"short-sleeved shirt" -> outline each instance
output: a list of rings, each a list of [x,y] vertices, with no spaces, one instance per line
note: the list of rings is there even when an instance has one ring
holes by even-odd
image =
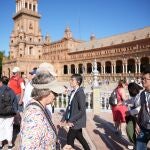
[[[24,89],[25,88],[23,79],[18,75],[16,76],[12,76],[9,81],[8,86],[14,91],[16,95],[21,94],[21,89]]]

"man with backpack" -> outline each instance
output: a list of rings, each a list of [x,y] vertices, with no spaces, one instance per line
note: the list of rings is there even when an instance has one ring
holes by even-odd
[[[12,89],[10,89],[7,85],[9,79],[5,76],[4,75],[1,79],[0,77],[0,149],[2,149],[3,145],[2,141],[7,140],[8,142],[8,148],[9,150],[11,149],[13,145],[12,143],[13,129],[13,124],[14,116],[16,115],[17,111],[17,99],[15,94]]]
[[[144,86],[145,90],[141,92],[139,100],[137,104],[137,106],[139,105],[141,106],[138,116],[138,123],[136,129],[136,130],[138,134],[136,141],[136,150],[146,150],[147,148],[147,143],[149,142],[150,138],[150,64],[149,64],[147,65],[146,65],[143,71],[141,81],[142,79],[143,88]]]

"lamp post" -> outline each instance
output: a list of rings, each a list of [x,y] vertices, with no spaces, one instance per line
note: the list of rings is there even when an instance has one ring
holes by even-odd
[[[97,69],[97,65],[96,58],[93,63],[92,70],[93,80],[92,84],[93,90],[93,110],[94,114],[99,114],[100,112],[100,91],[98,79],[98,75],[99,73]]]
[[[93,87],[99,87],[98,79],[98,75],[99,73],[97,69],[97,65],[96,58],[93,63],[92,71],[93,75]]]

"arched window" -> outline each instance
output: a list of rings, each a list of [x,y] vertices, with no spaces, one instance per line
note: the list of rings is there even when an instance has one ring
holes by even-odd
[[[141,67],[141,71],[142,73],[145,65],[150,63],[149,60],[149,58],[147,57],[142,57],[141,60],[141,64],[140,69]]]
[[[64,74],[68,74],[68,66],[66,65],[64,65]]]
[[[83,64],[79,64],[78,67],[79,74],[82,74],[83,72]]]
[[[99,62],[97,62],[97,69],[99,72],[100,74],[101,72],[101,63]]]
[[[122,65],[122,61],[121,60],[117,60],[116,63],[116,73],[122,73],[123,71]]]
[[[105,63],[105,69],[106,73],[111,73],[111,63],[112,62],[108,61]]]
[[[35,11],[35,7],[36,8],[34,4],[33,6],[33,11]]]
[[[87,72],[89,75],[92,71],[92,64],[91,63],[87,63]]]
[[[25,4],[25,8],[29,7],[28,6],[26,1]]]
[[[29,9],[33,8],[32,7],[31,3],[30,5],[29,3]]]
[[[32,51],[33,47],[29,47],[29,55],[32,55]]]
[[[135,73],[135,60],[133,59],[129,59],[128,61],[128,65],[127,72]]]
[[[71,74],[75,74],[75,65],[73,64],[71,64]]]

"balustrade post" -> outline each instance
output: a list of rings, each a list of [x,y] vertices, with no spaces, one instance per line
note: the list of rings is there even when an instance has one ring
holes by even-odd
[[[59,96],[57,96],[56,99],[56,108],[59,108]]]
[[[70,95],[66,94],[66,103],[65,108],[66,108],[68,104],[69,98],[68,96]]]
[[[64,96],[65,95],[61,94],[61,108],[64,108]]]
[[[87,97],[88,107],[89,110],[91,108],[91,104],[90,106],[91,102],[90,104],[91,100],[91,93],[89,93],[91,92],[87,93]]]

